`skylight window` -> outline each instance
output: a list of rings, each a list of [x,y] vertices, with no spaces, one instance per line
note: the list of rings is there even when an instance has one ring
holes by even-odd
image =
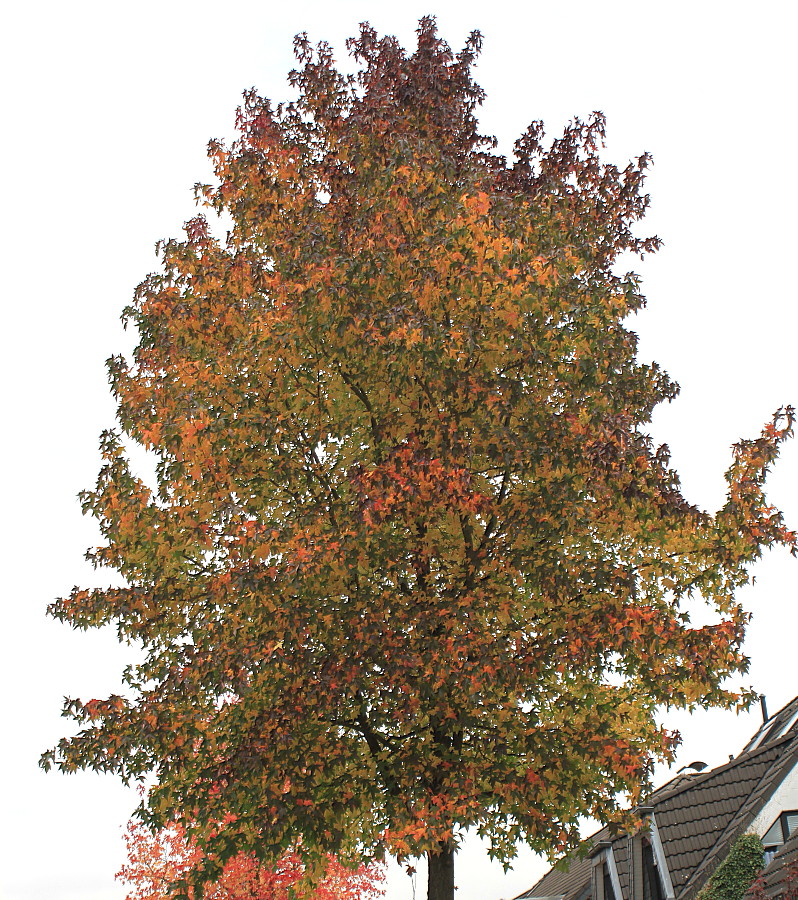
[[[764,725],[763,725],[758,734],[754,739],[744,750],[744,752],[750,752],[756,749],[767,735],[772,728],[776,720],[775,718],[770,720]]]
[[[787,734],[790,730],[798,721],[798,711],[796,711],[790,719],[783,729],[780,730],[778,737],[781,737]]]

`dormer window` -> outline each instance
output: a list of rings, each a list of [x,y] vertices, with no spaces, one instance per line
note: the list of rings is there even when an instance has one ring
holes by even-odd
[[[643,896],[644,900],[663,900],[663,894],[661,881],[658,867],[652,846],[649,840],[644,838],[642,849],[643,877]]]
[[[617,879],[617,874],[614,870],[614,862],[612,854],[612,844],[608,841],[600,841],[592,848],[591,855],[593,861],[592,870],[592,900],[623,900],[617,896],[614,883]]]
[[[601,872],[604,894],[604,900],[616,900],[615,893],[608,865],[605,862],[601,867]]]
[[[674,900],[675,895],[673,889],[655,815],[653,808],[640,806],[636,810],[643,822],[643,827],[629,836],[628,844],[631,881],[630,900]]]

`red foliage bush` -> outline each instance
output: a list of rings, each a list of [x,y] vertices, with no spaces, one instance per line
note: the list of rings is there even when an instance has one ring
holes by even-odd
[[[202,860],[202,851],[187,838],[183,826],[174,824],[154,834],[141,824],[130,822],[125,837],[129,860],[117,874],[117,878],[131,885],[126,900],[167,900],[175,882]],[[240,854],[226,863],[221,879],[205,888],[204,900],[290,900],[292,887],[297,885],[304,874],[304,867],[298,853],[291,852],[285,854],[274,867],[266,868],[250,855]],[[348,869],[331,856],[325,875],[309,895],[308,900],[375,900],[383,895],[382,883],[384,876],[381,866],[374,864],[354,870]]]

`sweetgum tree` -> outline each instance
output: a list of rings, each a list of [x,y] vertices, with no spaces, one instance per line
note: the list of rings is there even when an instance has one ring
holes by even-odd
[[[764,476],[793,424],[792,409],[781,410],[757,439],[735,445],[725,507],[711,516],[685,501],[664,447],[655,448],[646,430],[655,406],[677,392],[660,367],[636,360],[636,338],[623,321],[644,303],[636,276],[616,273],[619,253],[653,251],[658,243],[632,232],[648,202],[641,189],[647,155],[621,170],[599,160],[604,119],[576,120],[549,145],[538,122],[522,134],[508,163],[478,131],[474,112],[483,95],[470,74],[481,40],[476,32],[456,56],[423,18],[413,55],[365,25],[348,46],[360,69],[352,77],[337,71],[328,46],[297,38],[296,101],[279,105],[247,92],[233,145],[209,144],[217,181],[198,190],[203,202],[233,223],[226,241],[216,241],[202,217],[187,222],[186,237],[160,246],[162,269],[142,282],[126,315],[140,336],[133,359],[109,361],[121,431],[103,435],[104,467],[82,501],[106,537],[89,558],[123,575],[125,587],[80,590],[52,605],[52,615],[82,629],[115,622],[121,639],[142,645],[145,661],[125,672],[126,695],[65,705],[82,729],[43,758],[67,771],[86,766],[134,778],[153,772],[155,783],[139,814],[155,827],[182,813],[204,854],[195,879],[214,879],[239,851],[272,861],[299,841],[304,858],[427,855],[430,900],[452,900],[455,851],[466,827],[487,838],[493,854],[507,861],[520,838],[535,848],[564,850],[577,841],[577,817],[613,818],[620,796],[635,801],[653,759],[668,757],[675,739],[655,723],[659,707],[740,703],[722,682],[747,667],[741,646],[747,616],[734,597],[764,547],[796,542],[762,492]],[[123,439],[137,441],[158,457],[157,486],[149,487],[128,466]],[[718,614],[714,624],[693,628],[688,615],[692,599],[703,598]]]

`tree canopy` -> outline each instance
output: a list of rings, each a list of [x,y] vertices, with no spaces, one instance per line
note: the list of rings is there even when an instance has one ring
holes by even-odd
[[[741,646],[747,615],[734,596],[764,547],[796,541],[762,491],[765,475],[793,425],[792,409],[780,410],[758,438],[735,445],[725,506],[712,516],[684,499],[666,447],[655,447],[647,431],[653,409],[678,391],[658,365],[639,361],[627,317],[645,304],[637,275],[618,273],[621,254],[654,252],[659,242],[634,233],[649,201],[642,189],[647,154],[621,169],[602,161],[603,116],[574,121],[552,142],[537,121],[520,137],[508,162],[478,130],[475,112],[484,95],[470,74],[481,44],[476,31],[456,55],[424,18],[413,54],[364,25],[348,47],[359,69],[351,76],[337,70],[329,46],[296,38],[295,101],[278,104],[246,92],[233,144],[210,143],[216,182],[197,188],[201,201],[232,224],[222,241],[201,215],[186,223],[186,237],[160,244],[161,270],[144,279],[125,315],[140,337],[133,358],[109,361],[120,426],[102,437],[103,465],[96,487],[81,496],[106,538],[88,557],[123,576],[124,587],[75,591],[51,606],[52,615],[82,629],[116,623],[120,639],[142,645],[144,660],[125,671],[125,696],[67,702],[66,710],[82,727],[42,760],[68,771],[83,767],[156,780],[139,814],[153,826],[186,816],[203,852],[207,879],[239,851],[274,861],[301,838],[303,855],[430,857],[430,900],[452,897],[452,855],[465,828],[477,829],[500,859],[511,859],[519,839],[540,850],[565,850],[578,840],[578,817],[613,818],[623,797],[635,801],[655,760],[669,757],[676,738],[656,723],[659,708],[746,702],[724,683],[748,665]],[[148,485],[130,469],[124,442],[133,440],[157,456],[157,484]],[[689,609],[697,597],[716,611],[714,624],[692,626]]]

